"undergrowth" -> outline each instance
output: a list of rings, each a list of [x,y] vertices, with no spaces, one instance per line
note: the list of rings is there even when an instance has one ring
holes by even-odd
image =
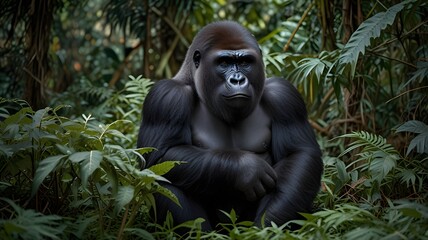
[[[231,221],[221,224],[216,231],[206,233],[201,231],[201,218],[174,227],[171,215],[163,225],[156,224],[149,213],[155,204],[153,194],[160,193],[179,203],[173,194],[159,184],[167,179],[161,177],[178,162],[166,162],[147,169],[139,169],[144,163],[143,153],[154,150],[150,148],[133,148],[136,139],[140,109],[136,110],[134,105],[140,105],[151,84],[148,80],[138,77],[130,80],[123,90],[113,93],[104,104],[104,114],[95,118],[89,115],[66,117],[66,106],[33,110],[22,100],[0,100],[0,213],[0,239],[9,239],[171,239],[363,239],[428,239],[427,175],[428,129],[424,123],[416,121],[407,122],[397,128],[396,134],[416,134],[409,144],[408,152],[403,155],[381,136],[364,131],[354,132],[329,141],[323,139],[319,140],[325,151],[347,139],[350,143],[339,156],[324,155],[325,170],[322,182],[322,188],[316,200],[314,213],[302,213],[304,220],[295,220],[280,226],[257,228],[250,222],[241,222],[235,212],[224,213]],[[183,237],[175,231],[179,228],[188,230]],[[290,230],[290,224],[301,226],[296,230]],[[110,122],[108,116],[118,120]]]

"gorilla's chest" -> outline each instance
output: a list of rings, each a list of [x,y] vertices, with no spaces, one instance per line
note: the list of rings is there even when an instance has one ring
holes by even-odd
[[[257,106],[250,116],[238,123],[231,126],[215,117],[203,106],[197,106],[192,117],[192,137],[193,145],[204,148],[213,149],[237,149],[249,151],[260,154],[266,153],[269,150],[271,142],[271,121],[269,117],[261,107]]]

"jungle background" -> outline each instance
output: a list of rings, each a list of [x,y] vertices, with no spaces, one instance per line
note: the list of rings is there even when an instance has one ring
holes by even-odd
[[[0,239],[322,239],[428,239],[427,173],[428,163],[428,5],[426,1],[330,0],[297,1],[281,0],[195,0],[183,1],[161,0],[98,0],[88,1],[66,0],[1,0],[0,8]],[[225,213],[231,221],[220,225],[217,230],[206,234],[200,230],[201,218],[178,226],[189,230],[183,237],[175,233],[170,217],[164,224],[155,224],[149,213],[154,204],[153,194],[157,192],[176,200],[159,182],[168,180],[161,176],[175,166],[173,161],[140,170],[144,152],[152,151],[151,147],[136,149],[136,139],[144,98],[154,81],[174,76],[195,33],[208,23],[223,19],[238,21],[250,30],[258,40],[263,51],[267,74],[285,77],[296,86],[306,101],[310,120],[322,149],[325,168],[320,191],[314,204],[315,213],[302,213],[304,219],[291,222],[301,227],[291,231],[289,225],[255,228],[251,222],[242,222],[234,212]]]

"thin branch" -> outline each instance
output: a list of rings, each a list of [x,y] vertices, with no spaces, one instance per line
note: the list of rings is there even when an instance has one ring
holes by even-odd
[[[315,4],[316,3],[312,2],[305,11],[298,23],[297,27],[294,29],[287,43],[284,47],[283,50],[284,52],[287,51],[291,43],[291,42],[299,29],[303,22],[306,17],[312,8]]]
[[[420,87],[408,90],[392,98],[385,103],[388,103],[410,92],[415,91],[426,88],[428,88],[428,86],[424,86]]]
[[[128,214],[129,208],[129,204],[128,204],[125,210],[125,212],[122,218],[122,220],[120,228],[118,234],[117,239],[121,239],[123,238],[123,234],[126,224],[126,222]]]
[[[174,31],[179,37],[185,46],[189,46],[190,44],[177,27],[170,19],[163,14],[162,13],[160,10],[153,6],[151,6],[150,9],[156,14],[164,20]]]
[[[406,62],[402,60],[385,56],[376,52],[370,50],[368,51],[367,52],[380,57],[385,58],[390,60],[399,62],[403,64],[413,68],[416,69],[417,69],[417,66],[408,62]]]

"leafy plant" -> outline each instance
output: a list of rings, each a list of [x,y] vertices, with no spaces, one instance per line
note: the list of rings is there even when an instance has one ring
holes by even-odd
[[[337,160],[335,164],[337,169],[337,176],[332,178],[336,187],[345,191],[344,195],[353,198],[356,196],[365,197],[358,192],[366,193],[365,201],[371,204],[379,203],[384,204],[388,197],[386,196],[399,198],[405,196],[405,194],[421,194],[423,182],[427,177],[425,173],[426,169],[426,164],[422,163],[426,160],[407,159],[401,156],[395,148],[391,144],[387,143],[386,139],[380,136],[361,131],[343,135],[342,137],[351,138],[355,139],[343,153],[338,158],[342,158],[348,154],[352,154],[347,165],[343,161]],[[413,189],[406,189],[403,183],[407,183],[407,186],[411,185]]]
[[[34,112],[31,108],[26,107],[13,114],[9,115],[0,125],[0,147],[2,155],[1,162],[1,168],[2,196],[14,199],[26,199],[39,211],[47,207],[37,203],[44,203],[49,204],[52,197],[58,199],[55,206],[49,207],[50,211],[68,215],[72,212],[80,212],[82,208],[89,217],[94,217],[98,220],[89,224],[100,222],[111,225],[117,217],[121,218],[124,224],[113,227],[119,236],[123,235],[125,229],[134,225],[136,218],[144,217],[147,226],[149,217],[148,211],[155,205],[153,193],[163,194],[178,204],[177,198],[167,189],[161,186],[158,181],[168,181],[161,176],[170,170],[177,163],[173,162],[167,162],[145,169],[140,170],[140,166],[144,161],[143,154],[153,150],[152,148],[124,148],[119,144],[125,141],[131,141],[120,131],[128,124],[134,124],[126,120],[117,120],[112,123],[105,125],[95,121],[91,116],[82,115],[81,119],[72,120],[56,114],[63,106],[53,109],[48,107]],[[87,228],[89,236],[104,233],[103,225],[98,228]],[[70,208],[62,208],[69,204]],[[81,223],[87,225],[88,221]],[[26,186],[32,186],[31,190]],[[76,223],[70,223],[70,227]]]
[[[397,132],[409,132],[418,134],[411,140],[411,141],[406,153],[406,155],[409,155],[412,150],[416,149],[417,154],[418,153],[423,153],[428,154],[428,126],[422,122],[415,120],[414,120],[406,122],[399,127],[397,128]]]
[[[26,210],[17,205],[12,201],[10,199],[0,198],[0,200],[4,201],[10,205],[13,209],[13,211],[10,219],[0,219],[0,237],[5,240],[10,239],[60,239],[66,226],[61,224],[63,218],[59,216],[55,215],[44,215],[31,209]]]
[[[303,226],[298,231],[298,235],[302,238],[332,239],[335,238],[358,239],[378,239],[382,238],[403,239],[425,239],[427,233],[424,226],[428,218],[428,208],[423,204],[405,201],[397,201],[393,202],[388,202],[389,206],[383,209],[369,208],[365,205],[357,205],[345,203],[336,206],[332,209],[322,210],[312,214],[305,214],[306,220],[293,221]]]

